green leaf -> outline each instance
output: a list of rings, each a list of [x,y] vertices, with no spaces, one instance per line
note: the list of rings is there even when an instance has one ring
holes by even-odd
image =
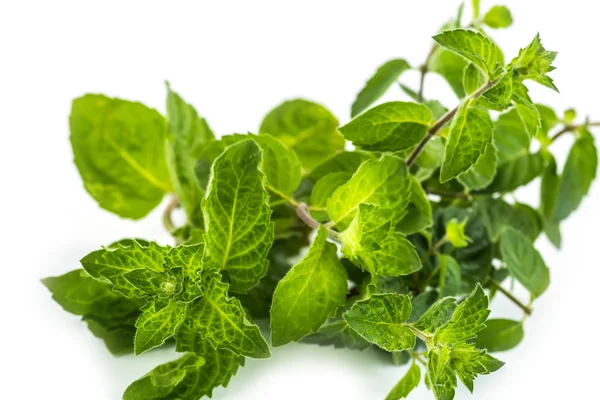
[[[426,106],[417,103],[396,101],[381,104],[367,111],[339,129],[341,133],[356,146],[373,151],[399,151],[408,149],[420,142],[425,135],[429,124],[432,120],[432,113]]]
[[[496,352],[509,350],[517,346],[522,340],[524,336],[523,326],[520,321],[514,321],[506,319],[491,319],[486,322],[486,328],[479,332],[476,341],[476,347],[484,349],[490,352]]]
[[[421,293],[411,299],[411,304],[412,310],[410,318],[409,317],[408,322],[415,322],[421,318],[431,307],[438,299],[439,297],[438,293],[434,290],[429,290]]]
[[[305,177],[314,184],[325,176],[332,173],[339,172],[348,172],[354,174],[363,162],[370,160],[375,158],[372,153],[357,151],[343,151],[334,155],[326,160],[318,166]]]
[[[527,88],[522,83],[514,82],[513,87],[512,98],[516,109],[525,127],[525,130],[530,138],[535,137],[542,125],[540,113],[537,107],[533,103],[529,96]]]
[[[268,189],[278,195],[289,196],[299,187],[302,176],[302,167],[299,159],[295,152],[284,145],[281,140],[266,134],[257,136],[249,135],[249,137],[259,145],[262,151],[262,162],[260,168],[267,178],[268,184]]]
[[[203,202],[204,217],[206,226],[205,245],[205,254],[214,266],[226,272],[231,282],[231,290],[235,292],[245,292],[254,286],[266,272],[268,267],[267,254],[274,238],[273,224],[270,220],[271,210],[269,206],[268,194],[264,188],[264,175],[258,168],[261,158],[260,148],[252,141],[248,140],[231,145],[212,165],[212,175],[206,197]]]
[[[485,73],[480,70],[475,64],[470,63],[464,68],[463,77],[463,84],[466,94],[470,95],[474,93],[484,85],[486,84],[486,77]]]
[[[483,155],[481,155],[476,163],[471,166],[468,170],[459,175],[457,179],[466,188],[472,190],[477,190],[482,189],[489,185],[493,180],[496,174],[498,161],[498,157],[496,148],[494,144],[489,144],[484,151]]]
[[[311,170],[332,155],[344,147],[344,140],[337,130],[338,121],[327,109],[320,105],[306,100],[298,99],[284,102],[268,113],[263,120],[259,130],[261,134],[266,133],[278,138],[289,148],[295,151],[302,163],[304,169]]]
[[[261,359],[270,357],[269,348],[258,327],[249,321],[245,311],[238,299],[229,297],[227,284],[221,281],[220,275],[215,272],[207,272],[203,278],[204,296],[189,305],[187,315],[177,334],[178,349],[188,351],[194,348],[195,342],[201,337],[208,341],[216,349],[227,349],[238,355]]]
[[[530,239],[525,236],[521,233],[511,228],[506,228],[503,233],[500,240],[500,251],[502,260],[506,265],[511,275],[527,289],[531,292],[532,296],[539,297],[547,288],[550,282],[550,276],[549,271],[538,251],[534,247]]]
[[[493,124],[489,115],[485,110],[475,107],[470,107],[467,100],[459,109],[450,126],[450,134],[446,144],[444,159],[441,169],[440,177],[441,183],[446,182],[466,171],[479,160],[484,153],[487,147],[492,144],[493,130]]]
[[[588,192],[592,183],[596,177],[598,165],[598,154],[593,137],[589,132],[584,131],[581,135],[574,143],[567,158],[559,183],[556,202],[553,217],[553,222],[559,222],[565,219],[574,211],[578,208],[581,202]]]
[[[311,199],[310,204],[314,207],[325,207],[329,198],[337,188],[343,185],[352,177],[352,173],[348,172],[340,171],[326,175],[315,184],[311,193]]]
[[[327,202],[327,210],[331,219],[341,229],[347,227],[356,214],[361,203],[378,205],[380,213],[389,221],[398,222],[406,213],[406,209],[410,199],[410,183],[406,166],[403,161],[394,156],[384,155],[378,160],[369,160],[363,163],[349,181],[337,189]]]
[[[558,91],[551,78],[546,75],[555,69],[552,64],[557,55],[557,52],[547,51],[543,46],[538,33],[531,43],[525,48],[520,50],[518,56],[512,60],[511,65],[515,74],[515,79],[520,82],[527,79],[533,80],[541,84],[558,92]]]
[[[426,333],[432,334],[439,328],[446,324],[451,318],[457,306],[456,299],[449,297],[443,297],[431,306],[419,319],[414,325],[414,327]]]
[[[271,337],[273,346],[280,346],[290,342],[299,340],[308,334],[317,330],[337,308],[345,303],[347,288],[347,273],[338,258],[336,246],[327,242],[327,231],[321,226],[308,253],[301,262],[295,265],[279,283],[274,293],[271,314]]]
[[[512,160],[528,151],[530,145],[531,139],[516,108],[514,108],[498,116],[494,124],[494,143],[498,151],[498,163],[502,164]]]
[[[387,396],[385,400],[397,400],[407,398],[410,393],[419,385],[420,381],[421,373],[420,369],[417,364],[413,362],[411,366],[404,377],[397,383]]]
[[[172,91],[167,82],[167,98],[166,102],[167,116],[167,138],[168,144],[166,153],[174,189],[178,198],[186,212],[188,219],[188,223],[195,227],[203,227],[201,201],[205,193],[205,187],[200,187],[194,173],[195,164],[200,157],[205,145],[214,139],[214,135],[204,118],[200,117],[196,110],[182,99],[176,92]]]
[[[487,354],[484,350],[480,350],[468,344],[460,344],[453,347],[450,357],[450,364],[455,371],[461,381],[469,390],[472,394],[474,388],[473,382],[477,375],[486,375],[496,371],[504,365],[504,363]]]
[[[437,255],[440,269],[439,289],[440,297],[451,296],[457,296],[461,291],[461,281],[462,281],[460,265],[455,259],[450,256],[439,254]]]
[[[433,53],[429,63],[429,70],[437,73],[444,77],[459,98],[463,98],[466,94],[463,84],[463,72],[468,63],[464,58],[452,52],[440,47]]]
[[[418,180],[414,176],[410,175],[411,187],[411,195],[406,214],[398,223],[395,228],[395,230],[407,235],[418,232],[432,225],[432,213],[431,204],[424,190]]]
[[[160,365],[144,376],[130,385],[126,390],[123,396],[123,400],[162,400],[185,399],[198,399],[205,396],[212,397],[213,389],[219,386],[226,387],[232,377],[238,370],[239,366],[244,365],[244,359],[226,350],[216,350],[204,342],[195,354],[189,353],[174,361]]]
[[[356,303],[347,311],[343,315],[344,320],[348,323],[350,327],[367,340],[388,351],[398,351],[407,349],[411,349],[415,346],[416,340],[414,335],[410,329],[405,323],[410,316],[411,312],[411,304],[408,296],[396,294],[375,294],[371,298]]]
[[[480,12],[480,0],[471,0],[473,12],[473,20],[477,20],[479,18]]]
[[[458,248],[467,247],[471,242],[472,244],[472,239],[467,236],[464,231],[465,227],[467,223],[467,219],[463,219],[460,223],[457,219],[451,219],[446,226],[446,233],[445,237],[454,247]]]
[[[498,241],[505,227],[511,227],[519,231],[528,237],[532,241],[536,239],[542,228],[542,223],[540,215],[533,209],[528,206],[517,203],[512,206],[501,199],[483,198],[477,201],[476,206],[477,213],[480,217],[486,229],[491,240],[494,242]]]
[[[348,229],[339,234],[339,239],[342,244],[342,253],[353,261],[372,274],[387,276],[407,275],[421,269],[421,261],[414,247],[403,234],[394,231],[393,226],[377,206],[370,204],[360,204],[359,210]]]
[[[162,283],[166,282],[166,276],[163,277],[165,257],[169,250],[153,242],[146,247],[134,240],[129,247],[118,243],[116,247],[97,250],[87,255],[81,261],[82,266],[91,276],[113,285],[113,289],[129,298],[146,298],[159,291]]]
[[[444,326],[438,329],[435,333],[434,339],[435,343],[442,343],[449,344],[463,342],[475,338],[477,333],[485,327],[485,322],[490,312],[488,309],[488,298],[479,283],[468,298],[458,305],[450,321]]]
[[[162,345],[168,339],[174,335],[183,319],[186,312],[185,306],[180,304],[173,300],[169,301],[166,305],[159,305],[159,302],[155,300],[142,308],[142,313],[136,323],[136,333],[134,343],[135,354],[138,355],[149,350]]]
[[[502,193],[511,192],[520,187],[526,185],[542,173],[544,165],[543,157],[539,153],[533,154],[525,153],[511,161],[499,165],[497,170],[496,175],[491,184],[477,192],[482,193]]]
[[[322,346],[332,346],[335,348],[347,348],[357,350],[363,350],[371,346],[371,344],[359,335],[343,320],[340,320],[324,325],[316,332],[304,337],[301,342],[315,344]]]
[[[547,159],[547,164],[541,179],[541,191],[540,210],[543,220],[543,228],[544,232],[550,241],[559,249],[562,241],[559,223],[554,222],[553,217],[556,206],[556,202],[558,197],[558,190],[560,182],[560,178],[557,172],[556,162],[553,156],[549,153],[542,153]]]
[[[453,400],[455,395],[455,389],[457,385],[456,373],[449,364],[450,364],[450,348],[445,347],[439,353],[433,349],[429,351],[427,369],[425,380],[427,387],[434,392],[436,400]]]
[[[353,118],[368,108],[384,94],[387,90],[398,78],[403,72],[411,68],[409,64],[404,60],[400,59],[395,59],[387,62],[380,67],[378,69],[374,75],[368,80],[364,87],[360,92],[352,105],[351,116]]]
[[[497,60],[497,48],[495,44],[484,35],[476,31],[461,29],[455,29],[442,32],[432,38],[441,46],[463,57],[474,64],[490,77],[495,69]]]
[[[45,278],[42,282],[52,294],[52,298],[66,311],[76,315],[81,315],[94,335],[103,340],[111,353],[116,354],[130,353],[133,349],[133,339],[135,332],[134,324],[139,314],[139,308],[144,304],[136,300],[131,300],[111,290],[111,286],[93,278],[82,269],[78,269],[67,273],[61,276]]]
[[[512,16],[509,9],[505,6],[494,6],[489,9],[487,13],[484,15],[483,22],[490,27],[496,29],[509,27],[513,21]]]
[[[156,111],[136,102],[131,102],[99,95],[88,94],[73,101],[71,113],[69,120],[71,134],[70,138],[74,156],[74,160],[88,192],[98,203],[103,208],[125,218],[140,219],[146,215],[159,204],[165,193],[173,191],[165,154],[165,144],[166,132],[164,118]]]

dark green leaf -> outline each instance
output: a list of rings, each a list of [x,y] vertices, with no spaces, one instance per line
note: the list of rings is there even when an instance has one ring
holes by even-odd
[[[521,322],[504,319],[491,319],[486,322],[486,328],[479,332],[476,341],[476,346],[479,348],[485,349],[490,352],[496,352],[509,350],[517,346],[522,340],[524,336],[523,326]]]

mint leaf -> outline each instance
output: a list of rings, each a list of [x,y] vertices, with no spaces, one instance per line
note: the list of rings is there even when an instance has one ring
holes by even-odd
[[[302,176],[302,167],[299,159],[295,152],[284,145],[282,141],[269,135],[263,135],[255,136],[249,135],[260,147],[262,151],[262,157],[261,170],[266,176],[268,183],[268,189],[278,195],[289,196],[299,187]]]
[[[306,176],[306,179],[313,183],[315,183],[330,173],[341,172],[346,172],[354,174],[363,162],[376,158],[371,153],[360,151],[355,151],[351,152],[347,151],[342,151],[332,156],[319,165]]]
[[[378,160],[369,160],[363,163],[349,181],[337,189],[327,202],[327,211],[332,221],[342,229],[348,226],[356,214],[361,203],[377,204],[381,213],[388,221],[398,222],[406,213],[406,208],[410,199],[410,183],[406,166],[399,158],[389,155],[384,155]]]
[[[491,352],[505,351],[516,347],[522,340],[524,336],[523,326],[520,321],[514,321],[506,319],[491,319],[486,322],[486,328],[478,333],[476,341],[476,346]]]
[[[558,53],[551,51],[547,51],[543,46],[538,33],[531,43],[525,48],[521,49],[518,56],[512,60],[511,65],[515,74],[515,80],[520,81],[530,79],[535,81],[558,92],[558,90],[554,84],[552,79],[546,75],[555,69],[552,64]]]
[[[347,274],[338,258],[335,245],[327,242],[327,231],[320,226],[316,237],[308,253],[301,262],[295,265],[279,283],[273,296],[273,302],[271,312],[271,336],[273,346],[280,346],[289,342],[299,340],[308,334],[317,330],[336,309],[344,304],[347,291]]]
[[[448,296],[457,296],[461,291],[462,278],[460,266],[456,260],[450,256],[439,254],[437,255],[440,269],[439,277],[439,291],[441,297]]]
[[[498,163],[503,164],[514,159],[527,151],[530,145],[531,139],[517,110],[514,108],[506,112],[499,115],[497,119],[494,123],[494,143],[498,151]]]
[[[558,197],[558,190],[560,183],[560,178],[557,172],[556,162],[553,156],[548,153],[543,153],[547,163],[541,181],[541,191],[540,210],[543,220],[543,228],[544,232],[550,241],[559,249],[562,241],[559,223],[554,222],[553,217],[556,206],[556,202]]]
[[[455,29],[442,32],[432,38],[441,46],[463,57],[467,60],[471,62],[484,72],[489,77],[491,77],[496,66],[498,49],[494,43],[484,35],[476,31],[461,29]]]
[[[432,225],[432,211],[431,204],[423,188],[420,183],[413,175],[410,176],[411,186],[411,194],[410,201],[407,207],[407,213],[398,223],[395,228],[398,231],[407,235],[418,232]]]
[[[500,199],[485,198],[477,201],[476,205],[477,213],[480,217],[486,229],[491,240],[494,242],[498,241],[505,227],[511,227],[519,231],[528,237],[532,241],[536,239],[542,228],[542,223],[540,214],[528,206],[518,203],[511,205]]]
[[[375,294],[371,298],[356,303],[349,310],[344,313],[343,317],[350,327],[367,340],[388,351],[398,351],[408,349],[412,349],[415,345],[416,340],[414,335],[410,329],[405,323],[411,315],[411,304],[408,296],[396,294]]]
[[[317,344],[321,346],[332,346],[335,348],[347,348],[357,350],[363,350],[371,346],[371,344],[359,335],[343,320],[339,320],[334,322],[324,325],[316,332],[304,337],[301,341],[305,343]]]
[[[387,396],[385,400],[397,400],[407,398],[410,393],[417,387],[420,382],[421,373],[419,368],[417,364],[413,362],[411,366],[404,377],[397,383]]]
[[[372,274],[387,276],[407,275],[421,269],[421,261],[414,247],[403,234],[394,231],[394,227],[388,221],[384,212],[377,206],[366,204],[360,204],[359,210],[348,229],[339,234],[339,238],[342,244],[342,253],[353,261]]]
[[[414,325],[414,327],[426,333],[433,334],[439,328],[447,323],[451,318],[457,306],[456,299],[449,297],[444,297],[433,304],[418,320]]]
[[[525,236],[521,233],[511,228],[506,228],[503,233],[500,240],[500,251],[502,260],[506,265],[511,275],[528,290],[531,292],[532,296],[537,297],[541,296],[547,288],[550,282],[549,271],[538,251],[533,246],[532,242]]]
[[[457,385],[456,373],[449,364],[450,362],[450,348],[443,348],[439,353],[434,350],[430,350],[428,356],[427,372],[425,377],[425,381],[428,388],[432,390],[437,400],[450,400],[454,399],[455,393],[455,389]]]
[[[268,267],[267,253],[273,242],[273,225],[270,219],[271,210],[268,204],[268,195],[264,187],[264,175],[258,168],[261,158],[260,149],[253,141],[247,140],[232,145],[214,161],[212,174],[206,197],[203,202],[204,217],[206,226],[205,245],[205,254],[209,260],[210,264],[226,272],[231,281],[231,290],[235,292],[245,292],[254,286],[266,272]]]
[[[269,347],[257,326],[251,323],[238,299],[229,297],[227,284],[221,281],[220,275],[215,272],[207,272],[203,277],[204,295],[196,301],[188,305],[188,312],[176,336],[179,350],[188,350],[193,349],[199,337],[205,338],[215,349],[227,349],[238,355],[254,358],[266,358],[270,357]]]
[[[160,304],[160,301],[155,300],[142,308],[142,313],[136,323],[136,333],[134,343],[135,354],[138,355],[153,348],[160,346],[168,339],[174,335],[179,325],[185,316],[186,308],[182,305],[173,300],[170,301],[166,304]]]
[[[483,22],[490,27],[496,29],[509,27],[513,21],[512,16],[509,9],[505,6],[494,6],[490,8],[483,18]]]
[[[182,99],[176,92],[172,91],[167,82],[167,97],[166,101],[167,117],[167,157],[174,189],[178,198],[186,212],[189,224],[196,227],[203,227],[202,219],[201,200],[204,196],[205,188],[199,186],[194,173],[194,166],[201,155],[205,145],[214,139],[214,135],[204,118],[200,117],[196,110]]]
[[[471,166],[468,170],[459,175],[457,179],[466,189],[477,190],[482,189],[488,186],[493,180],[496,174],[498,161],[498,153],[494,144],[488,144],[484,151],[483,155],[480,156],[476,163]]]
[[[487,354],[484,350],[480,350],[468,344],[460,344],[452,347],[450,364],[455,371],[461,381],[469,390],[472,394],[474,388],[473,382],[477,375],[486,375],[496,371],[504,365],[504,363]]]
[[[518,187],[526,185],[542,173],[544,165],[543,157],[539,153],[533,154],[525,153],[508,162],[499,165],[495,176],[491,184],[478,191],[481,193],[505,193],[515,191]]]
[[[70,138],[75,162],[87,191],[98,203],[101,207],[122,217],[136,219],[142,218],[159,204],[165,193],[173,190],[165,155],[165,141],[166,135],[164,118],[156,111],[136,102],[131,102],[99,95],[88,94],[73,101],[71,113],[69,120],[71,134]]]
[[[454,312],[450,321],[444,326],[438,329],[435,333],[434,339],[435,343],[449,343],[447,344],[462,342],[475,338],[477,333],[486,327],[484,323],[490,312],[488,309],[488,298],[479,284],[467,299],[460,303]]]
[[[366,83],[364,88],[359,93],[356,99],[352,105],[351,116],[353,118],[365,110],[382,96],[386,91],[398,78],[403,72],[411,68],[409,64],[404,60],[400,59],[391,60],[382,65],[370,79]]]
[[[441,183],[446,182],[466,171],[483,155],[487,147],[492,144],[493,130],[493,123],[488,113],[482,109],[470,106],[470,102],[467,101],[462,104],[452,122],[450,128],[450,134],[446,144],[444,159],[441,169],[440,176]]]
[[[320,105],[306,100],[297,99],[284,102],[266,115],[259,129],[260,134],[266,133],[278,138],[289,148],[295,151],[302,163],[305,170],[311,170],[336,152],[344,148],[344,140],[337,130],[338,121],[327,109]]]
[[[516,109],[525,127],[526,131],[530,138],[535,137],[542,125],[541,117],[538,108],[533,103],[528,93],[528,89],[521,83],[513,82],[512,98]]]
[[[572,146],[559,181],[556,203],[553,218],[553,222],[557,223],[568,217],[572,212],[578,208],[582,200],[587,194],[594,179],[595,179],[598,167],[598,154],[593,137],[589,132],[583,131],[580,136]]]
[[[230,379],[237,371],[239,367],[244,365],[244,359],[226,350],[215,350],[209,344],[203,343],[198,348],[196,354],[188,353],[176,360],[157,367],[143,377],[131,384],[126,390],[123,396],[123,400],[156,400],[179,399],[198,399],[205,396],[212,397],[213,389],[219,386],[226,387]]]
[[[314,186],[311,193],[310,204],[314,207],[326,207],[327,201],[335,191],[339,187],[346,183],[352,177],[352,173],[343,171],[331,173],[318,180]]]
[[[425,135],[429,124],[432,120],[432,113],[426,106],[417,103],[396,101],[381,104],[367,111],[339,129],[341,133],[356,146],[373,151],[395,151],[406,150],[417,144]]]
[[[468,63],[469,62],[457,54],[439,47],[433,54],[429,62],[429,70],[437,73],[443,77],[448,83],[459,99],[465,97],[466,93],[463,84],[463,72]]]

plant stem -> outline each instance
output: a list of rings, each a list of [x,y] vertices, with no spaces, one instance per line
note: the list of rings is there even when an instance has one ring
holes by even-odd
[[[424,91],[425,76],[429,70],[429,64],[432,57],[434,53],[438,46],[434,44],[431,49],[423,65],[420,66],[420,73],[421,71],[419,88],[417,96],[417,102],[422,103],[424,99],[423,95]]]
[[[179,206],[179,200],[177,196],[173,196],[171,200],[168,204],[164,211],[162,221],[163,219],[163,224],[167,231],[170,233],[176,229],[172,219],[172,215],[173,210]]]
[[[496,289],[502,293],[515,304],[519,307],[524,311],[526,315],[531,316],[532,312],[532,309],[528,306],[523,303],[514,296],[511,292],[507,290],[503,287],[496,281],[492,279],[489,280],[489,281],[491,285],[495,287]]]
[[[296,210],[298,217],[311,228],[316,229],[322,224],[312,218],[309,213],[309,208],[306,203],[300,202],[302,203],[297,203]],[[327,230],[330,237],[334,239],[338,239],[338,232],[334,231],[330,229],[325,226]]]
[[[469,194],[462,192],[454,192],[438,190],[434,190],[427,187],[423,187],[424,191],[429,194],[437,195],[441,197],[447,197],[452,198],[463,199],[468,201],[472,201],[473,199]]]
[[[420,356],[422,355],[418,353],[411,349],[409,350],[408,350],[413,359],[418,361],[424,366],[428,365],[427,364],[427,362]]]
[[[571,132],[572,132],[578,129],[586,126],[591,127],[596,127],[600,126],[600,121],[596,122],[592,122],[587,124],[579,125],[567,125],[560,131],[550,138],[550,143],[552,143],[558,139],[560,137],[566,133]]]
[[[460,105],[449,111],[436,122],[429,130],[425,136],[413,151],[409,157],[406,162],[407,166],[411,166],[414,162],[417,157],[423,149],[427,143],[440,129],[454,117],[457,112]],[[475,99],[482,95],[486,91],[495,85],[500,79],[501,78],[489,82],[484,85],[475,92],[468,97],[465,101],[470,101]]]

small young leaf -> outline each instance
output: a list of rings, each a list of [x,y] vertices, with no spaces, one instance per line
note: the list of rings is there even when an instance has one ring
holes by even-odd
[[[347,274],[338,258],[335,245],[327,242],[327,231],[321,226],[308,253],[302,261],[293,267],[279,283],[274,293],[271,314],[271,337],[273,346],[280,346],[290,342],[299,340],[308,334],[317,330],[337,308],[344,304],[347,291]]]
[[[136,323],[136,333],[134,343],[135,354],[138,355],[149,350],[162,345],[168,339],[174,335],[183,319],[186,312],[185,306],[173,300],[169,301],[166,305],[160,306],[157,305],[158,301],[155,300],[147,305],[142,309],[142,313]]]
[[[245,292],[254,286],[266,272],[268,267],[267,254],[274,238],[273,224],[270,220],[271,211],[268,202],[268,195],[264,187],[265,176],[257,169],[261,159],[260,149],[253,141],[247,140],[231,145],[213,164],[211,178],[206,197],[203,202],[204,217],[206,226],[205,245],[205,254],[213,265],[221,270],[226,271],[231,281],[231,290],[235,292]]]
[[[399,400],[405,398],[419,385],[420,381],[421,373],[420,369],[417,364],[413,362],[406,374],[394,387],[386,397],[385,400]]]
[[[414,325],[417,329],[427,333],[432,334],[439,328],[447,323],[451,318],[457,306],[456,299],[449,297],[444,297],[439,300],[430,307],[419,319]]]
[[[502,28],[506,28],[510,26],[513,21],[512,16],[509,9],[505,6],[494,6],[484,15],[483,22],[490,27],[495,29]]]
[[[517,346],[522,341],[524,334],[522,322],[505,319],[491,319],[486,322],[486,328],[478,333],[476,341],[476,347],[484,349],[490,352],[496,352],[509,350]]]
[[[367,340],[388,351],[397,351],[414,348],[416,341],[415,336],[405,323],[411,314],[411,304],[408,296],[396,294],[377,294],[368,299],[356,303],[349,310],[344,313],[343,317],[350,327]]]
[[[506,265],[511,275],[517,279],[535,298],[541,296],[547,288],[550,282],[549,271],[538,251],[533,246],[531,240],[519,232],[509,227],[504,230],[500,240],[500,249],[502,260]]]
[[[320,105],[306,100],[298,99],[285,102],[275,108],[266,115],[260,127],[259,132],[269,134],[280,139],[287,147],[295,151],[302,163],[304,169],[311,170],[336,152],[344,148],[344,140],[337,130],[338,121],[327,109]]]
[[[467,247],[471,242],[472,244],[472,239],[465,234],[464,229],[467,223],[467,219],[465,219],[459,223],[457,219],[451,219],[446,226],[446,238],[454,247],[458,248]]]
[[[385,93],[388,88],[394,83],[403,72],[411,68],[409,64],[404,60],[400,59],[394,59],[396,60],[391,60],[382,65],[376,72],[367,82],[362,90],[358,94],[356,99],[352,105],[351,116],[353,118],[368,108]]]
[[[489,115],[485,110],[475,107],[471,107],[468,101],[461,106],[453,120],[450,127],[450,135],[446,144],[444,159],[441,169],[440,177],[441,183],[446,182],[466,171],[484,154],[487,147],[492,144],[493,130],[493,123]]]
[[[156,111],[136,102],[131,102],[99,95],[88,94],[73,101],[71,113],[69,120],[71,134],[70,138],[74,156],[74,161],[81,175],[86,189],[101,207],[122,217],[136,219],[142,218],[159,204],[165,193],[173,191],[165,154],[165,144],[166,134],[164,118]]]
[[[519,54],[516,58],[512,60],[511,65],[515,73],[515,79],[520,82],[527,79],[533,80],[541,84],[558,92],[558,90],[554,84],[552,79],[546,75],[546,74],[556,69],[551,65],[557,55],[557,52],[547,51],[543,46],[538,33],[531,43],[525,48],[520,50]]]
[[[476,31],[461,29],[457,29],[442,32],[432,38],[443,47],[463,57],[474,64],[484,72],[490,78],[496,66],[498,49],[496,45],[484,35]]]

